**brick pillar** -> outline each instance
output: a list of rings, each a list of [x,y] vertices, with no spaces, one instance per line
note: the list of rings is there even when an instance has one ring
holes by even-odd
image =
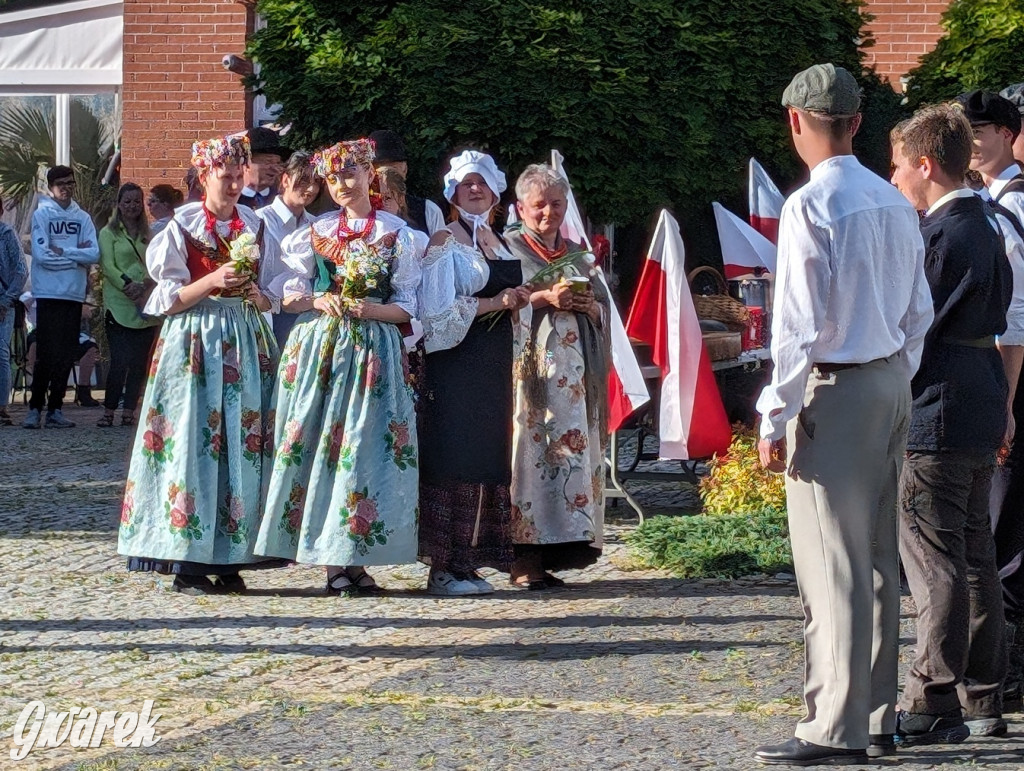
[[[867,26],[875,38],[875,45],[866,50],[866,65],[875,67],[881,77],[888,80],[895,90],[902,91],[899,79],[917,65],[921,56],[934,48],[943,31],[940,25],[941,15],[949,5],[949,0],[905,0],[901,2],[890,2],[883,0],[867,0],[866,11],[876,18]]]
[[[230,0],[185,4],[154,0],[125,0],[124,9],[122,136],[121,180],[139,183],[145,189],[160,183],[170,183],[183,189],[181,181],[189,162],[191,143],[199,139],[245,130],[251,119],[251,104],[238,75],[224,70],[221,59],[228,54],[243,55],[247,34],[252,28],[252,13],[246,5]]]

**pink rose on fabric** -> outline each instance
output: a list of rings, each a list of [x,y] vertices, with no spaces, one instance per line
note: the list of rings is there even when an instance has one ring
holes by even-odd
[[[395,436],[394,444],[396,449],[403,447],[409,444],[409,431],[407,422],[403,422],[391,421],[388,427],[389,431]]]
[[[291,360],[286,366],[283,375],[283,380],[288,383],[291,384],[295,382],[297,370],[297,361]]]
[[[262,452],[263,446],[263,442],[261,434],[257,433],[251,433],[246,436],[245,442],[246,450],[251,453],[258,454]]]
[[[577,493],[574,499],[574,506],[581,509],[585,507],[589,504],[589,500],[588,496],[584,493]]]
[[[302,510],[299,506],[295,506],[288,509],[287,516],[289,525],[292,529],[297,530],[300,528],[302,520]]]
[[[212,436],[210,441],[211,449],[214,454],[219,455],[221,451],[222,443],[222,438],[221,434],[217,433]]]
[[[183,529],[187,526],[188,522],[187,516],[184,511],[178,508],[172,508],[170,512],[170,520],[173,527],[177,529]]]
[[[358,501],[355,507],[355,516],[366,521],[368,524],[376,521],[378,517],[376,503],[373,499],[365,498]]]
[[[264,354],[260,353],[258,356],[259,364],[259,368],[261,372],[270,372],[272,368],[271,365],[271,361],[270,357]]]
[[[293,444],[301,441],[302,435],[302,425],[299,421],[293,420],[288,422],[285,431],[288,441]]]
[[[183,490],[175,489],[172,498],[172,508],[181,510],[187,515],[195,513],[195,503],[192,495]]]
[[[382,360],[377,356],[371,354],[368,361],[366,378],[368,387],[373,388],[378,384],[382,376]]]
[[[240,376],[239,370],[232,366],[225,364],[223,367],[223,378],[225,384],[234,384],[240,381]]]
[[[151,413],[148,421],[150,430],[164,437],[170,433],[171,426],[169,421],[164,415]]]
[[[371,523],[359,517],[355,517],[350,520],[350,531],[355,535],[363,537],[369,535]]]
[[[120,521],[123,525],[129,523],[134,506],[134,502],[130,494],[126,493],[122,503]]]
[[[165,442],[163,437],[153,431],[146,431],[144,434],[144,447],[150,452],[155,454],[163,451]]]

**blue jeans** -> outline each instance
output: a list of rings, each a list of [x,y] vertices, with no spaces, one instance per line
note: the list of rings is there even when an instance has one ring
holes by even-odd
[[[0,409],[6,408],[9,402],[11,391],[10,353],[15,317],[15,308],[6,308],[6,315],[0,322]]]

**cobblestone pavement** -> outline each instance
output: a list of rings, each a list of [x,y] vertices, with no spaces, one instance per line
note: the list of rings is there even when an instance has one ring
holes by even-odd
[[[168,592],[162,578],[128,573],[114,551],[118,505],[131,431],[91,427],[100,412],[68,407],[66,415],[81,422],[74,430],[0,429],[0,703],[0,768],[115,769],[538,769],[752,769],[751,751],[759,742],[786,739],[800,713],[800,610],[793,585],[785,580],[681,581],[659,572],[630,570],[628,551],[618,541],[624,527],[612,528],[606,560],[592,570],[567,575],[571,587],[539,594],[502,588],[489,598],[441,600],[424,594],[425,568],[406,566],[375,572],[389,593],[379,598],[338,599],[322,595],[323,574],[317,568],[299,567],[249,574],[245,596],[192,598]],[[115,748],[108,738],[100,747],[36,749],[20,764],[8,759],[13,726],[26,703],[37,698],[51,708],[139,709],[146,698],[154,699],[159,743],[149,748]],[[900,753],[901,764],[914,768],[1018,768],[1023,757],[1021,716],[1013,714],[1010,737]],[[908,600],[903,627],[903,658],[910,656],[914,627]]]

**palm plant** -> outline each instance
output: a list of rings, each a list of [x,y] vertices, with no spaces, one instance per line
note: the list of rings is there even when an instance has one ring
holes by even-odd
[[[53,102],[43,105],[17,102],[0,112],[0,191],[18,207],[18,228],[20,232],[31,208],[32,196],[43,188],[43,168],[54,164],[56,155],[54,108]],[[100,183],[114,149],[115,129],[107,125],[83,102],[73,99],[70,104],[71,144],[71,163],[77,181],[76,200],[96,220],[109,215],[116,191]]]

